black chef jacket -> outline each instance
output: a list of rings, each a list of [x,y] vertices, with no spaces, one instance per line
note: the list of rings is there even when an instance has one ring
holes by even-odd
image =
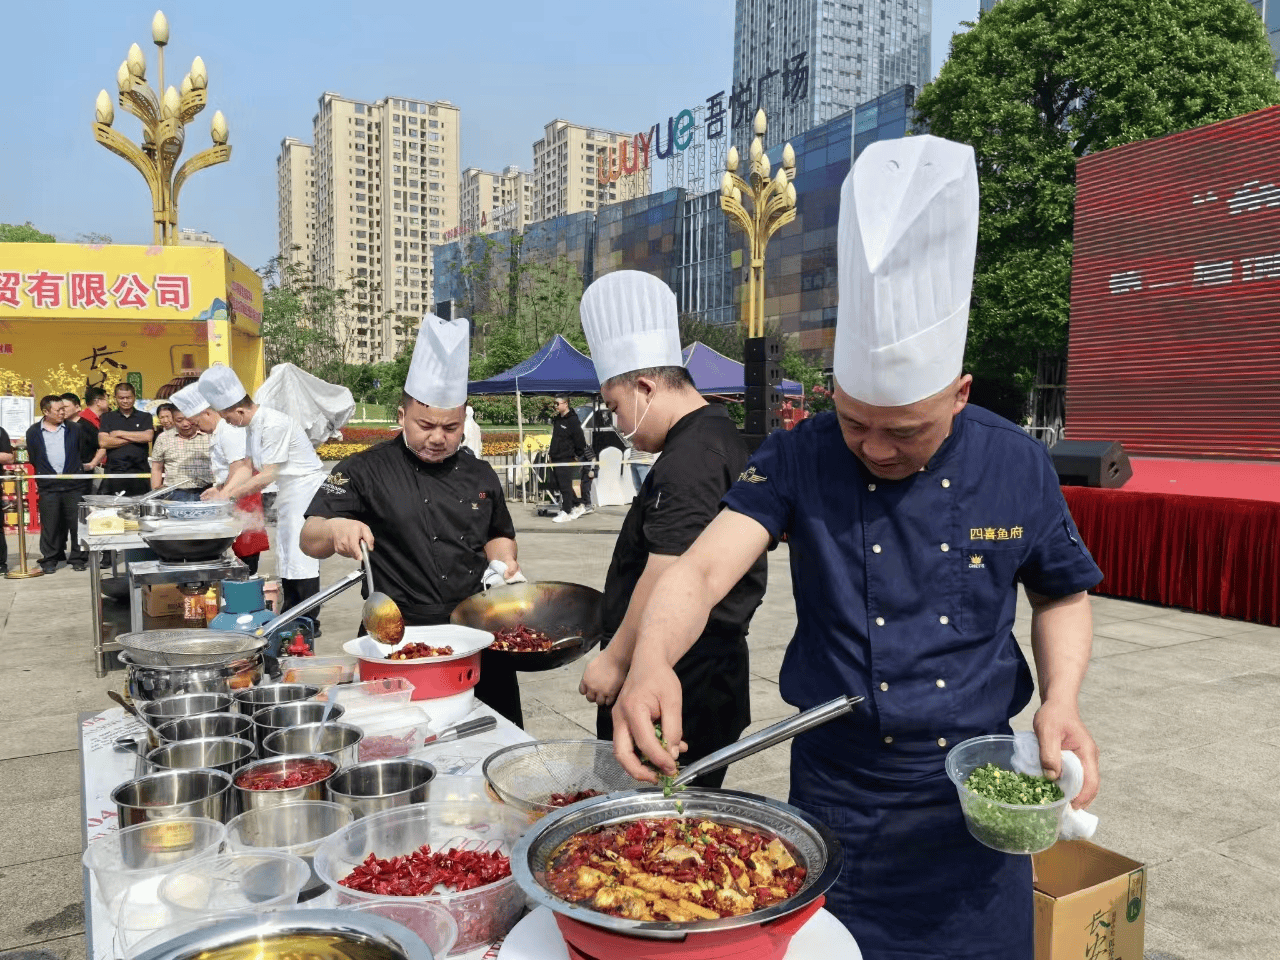
[[[484,551],[485,544],[496,538],[515,538],[515,530],[497,475],[486,462],[463,450],[439,464],[424,463],[397,437],[342,461],[319,487],[304,515],[359,520],[369,526],[377,543],[370,555],[376,586],[398,604],[408,625],[446,624],[455,605],[482,590],[482,576],[489,562]],[[486,655],[476,692],[485,702],[517,724],[521,722],[518,691],[514,671],[504,670]]]
[[[105,462],[105,472],[111,474],[150,473],[149,451],[151,446],[147,443],[128,442],[120,446],[108,450]],[[103,434],[114,431],[138,432],[155,429],[151,415],[135,407],[133,413],[127,417],[120,410],[111,410],[101,416],[99,429]]]
[[[677,556],[684,553],[719,512],[721,499],[746,467],[749,451],[724,407],[709,404],[684,416],[669,430],[661,454],[647,476],[624,521],[606,579],[603,623],[609,636],[620,626],[650,554]],[[713,609],[702,635],[674,668],[683,686],[684,738],[690,748],[682,760],[693,761],[735,741],[750,722],[746,635],[749,623],[766,590],[767,560],[762,554],[747,573]],[[613,738],[610,710],[598,710],[597,733],[602,740]],[[702,786],[720,786],[725,772],[720,771],[696,782]]]

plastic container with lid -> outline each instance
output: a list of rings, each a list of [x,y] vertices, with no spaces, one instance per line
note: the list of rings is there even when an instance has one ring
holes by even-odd
[[[400,676],[334,686],[322,691],[315,699],[320,700],[331,700],[343,706],[350,715],[358,718],[361,714],[378,712],[393,706],[408,704],[413,697],[414,685]]]
[[[1048,849],[1057,841],[1069,802],[1066,797],[1049,804],[1032,806],[1007,804],[988,799],[968,789],[964,783],[976,769],[990,763],[1014,775],[1013,761],[1016,739],[1011,735],[986,735],[964,741],[950,751],[946,760],[947,773],[957,789],[967,828],[974,838],[992,849],[1011,854],[1033,854]]]
[[[455,950],[463,954],[505,935],[514,925],[525,907],[525,897],[512,876],[463,892],[441,891],[418,897],[381,896],[352,889],[339,883],[371,854],[383,859],[411,854],[428,843],[433,851],[442,852],[461,845],[498,851],[508,859],[525,825],[523,816],[512,808],[490,802],[447,801],[422,803],[368,816],[358,820],[327,839],[315,856],[316,873],[327,883],[338,904],[427,902],[445,908],[454,918],[460,928]]]
[[[358,676],[358,661],[353,657],[342,655],[335,656],[286,656],[279,659],[282,682],[309,684],[323,688],[339,684],[352,684]]]
[[[360,761],[406,756],[422,748],[430,730],[431,718],[421,707],[411,704],[361,719],[359,724],[365,736],[360,745]]]

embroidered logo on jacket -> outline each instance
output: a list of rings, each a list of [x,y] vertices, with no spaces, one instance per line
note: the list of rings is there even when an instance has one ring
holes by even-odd
[[[969,533],[970,539],[976,541],[1004,541],[1023,538],[1025,532],[1023,527],[1019,526],[1008,528],[998,528],[992,527],[970,528]]]
[[[328,475],[322,485],[326,492],[334,494],[345,494],[344,487],[350,482],[348,478],[339,473]]]
[[[745,471],[740,474],[738,480],[751,483],[762,483],[767,480],[767,476],[758,473],[755,466],[749,466]]]
[[[972,554],[969,558],[969,569],[980,569],[985,568],[983,555],[979,554]]]

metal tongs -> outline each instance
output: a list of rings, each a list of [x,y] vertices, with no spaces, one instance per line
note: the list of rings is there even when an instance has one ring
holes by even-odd
[[[802,712],[790,718],[774,724],[684,767],[667,785],[672,788],[684,786],[697,777],[754,754],[826,723],[849,712],[865,698],[844,696]]]

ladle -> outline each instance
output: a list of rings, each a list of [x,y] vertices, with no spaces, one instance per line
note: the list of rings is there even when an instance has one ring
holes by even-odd
[[[367,597],[362,609],[362,619],[366,632],[381,644],[394,646],[404,638],[405,624],[403,616],[396,603],[386,594],[375,591],[367,546],[362,539],[360,543],[367,589]]]

